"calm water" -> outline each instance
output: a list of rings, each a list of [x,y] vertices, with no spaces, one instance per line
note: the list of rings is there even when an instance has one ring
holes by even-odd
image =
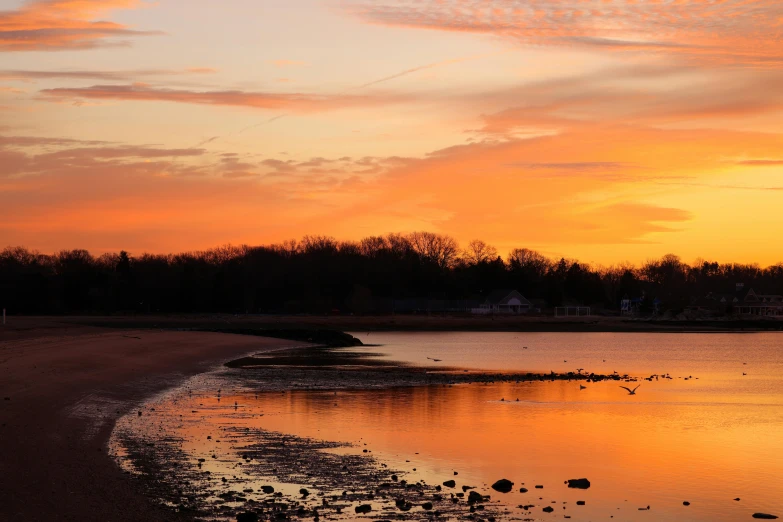
[[[356,336],[384,346],[369,348],[392,359],[422,364],[458,366],[470,369],[496,370],[617,372],[643,376],[669,373],[673,378],[642,382],[636,396],[630,396],[614,382],[590,383],[582,390],[577,382],[555,382],[457,385],[363,391],[260,393],[251,392],[225,393],[219,401],[207,390],[229,376],[225,373],[157,399],[157,412],[180,419],[165,435],[182,438],[182,449],[195,460],[215,452],[215,442],[205,437],[227,423],[249,425],[313,438],[358,444],[352,451],[370,450],[375,458],[410,473],[409,479],[439,483],[449,478],[490,491],[486,485],[505,477],[517,483],[513,493],[492,495],[509,507],[508,518],[524,519],[518,504],[536,504],[533,519],[550,520],[567,514],[574,520],[648,520],[719,521],[747,520],[758,511],[783,515],[783,334],[759,334],[389,333]],[[593,485],[587,492],[567,489],[564,480],[587,477]],[[184,420],[194,407],[199,409],[198,419]],[[555,514],[541,513],[543,505],[556,506]],[[212,462],[213,473],[220,473],[221,462]],[[531,491],[524,494],[516,492],[522,484]],[[575,506],[577,500],[586,500],[586,506]],[[231,405],[242,405],[241,415]]]

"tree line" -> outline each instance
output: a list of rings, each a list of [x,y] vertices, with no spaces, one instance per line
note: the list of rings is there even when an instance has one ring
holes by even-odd
[[[0,305],[15,313],[36,314],[133,312],[142,313],[193,312],[266,313],[382,313],[391,311],[388,304],[402,299],[466,299],[481,301],[495,289],[515,289],[549,307],[577,304],[617,311],[622,297],[659,299],[662,309],[680,311],[694,299],[710,292],[734,293],[736,282],[765,293],[783,293],[783,263],[765,268],[752,264],[721,264],[702,260],[688,265],[672,254],[635,265],[594,266],[571,259],[552,259],[527,248],[513,249],[504,260],[493,246],[476,239],[463,248],[450,236],[428,232],[368,237],[359,241],[339,241],[331,237],[315,236],[264,246],[225,246],[203,251],[164,255],[148,254],[132,256],[125,251],[94,256],[85,250],[65,250],[49,255],[19,247],[8,247],[0,252]]]

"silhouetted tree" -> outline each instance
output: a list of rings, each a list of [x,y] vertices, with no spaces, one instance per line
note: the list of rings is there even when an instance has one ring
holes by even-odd
[[[662,302],[661,309],[679,311],[693,299],[711,292],[734,293],[737,282],[761,292],[783,293],[783,263],[764,268],[754,264],[722,264],[698,259],[692,266],[670,254],[637,267],[627,264],[604,268],[562,258],[554,261],[531,249],[513,248],[505,262],[490,245],[475,239],[464,250],[449,236],[427,232],[368,237],[357,242],[347,242],[324,236],[310,236],[273,245],[255,247],[226,245],[204,251],[168,255],[108,253],[96,258],[84,250],[65,250],[48,256],[16,246],[0,250],[0,304],[13,312],[34,314],[133,311],[145,313],[168,312],[295,312],[326,313],[335,309],[363,313],[392,311],[395,298],[481,299],[497,288],[515,288],[530,298],[543,298],[552,307],[565,303],[600,304],[616,310],[622,297],[644,298],[643,307],[651,309],[656,298]]]

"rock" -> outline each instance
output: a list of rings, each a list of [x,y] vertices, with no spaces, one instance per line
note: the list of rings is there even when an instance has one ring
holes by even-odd
[[[398,481],[398,476],[396,475],[392,475],[391,477],[392,481]]]
[[[468,496],[468,503],[472,503],[481,502],[485,499],[482,495],[475,491],[470,491],[469,495]]]
[[[550,513],[554,511],[554,508],[550,507],[552,506],[548,506],[543,508],[543,511],[547,513]]]
[[[364,514],[368,513],[372,511],[372,506],[368,504],[363,504],[365,505],[360,505],[355,508],[355,512],[360,514]]]
[[[778,516],[773,515],[764,513],[754,513],[751,518],[758,519],[778,519]]]
[[[567,482],[569,488],[586,489],[590,488],[590,481],[584,477],[579,479],[569,479]]]
[[[685,506],[689,506],[690,504],[690,502],[688,501],[684,501],[683,504]]]
[[[448,480],[444,482],[443,481],[443,486],[451,488],[453,488],[456,486],[456,482],[453,480]]]
[[[309,491],[307,489],[303,488],[302,487],[299,491],[300,494],[305,497],[309,495]]]
[[[508,493],[512,490],[514,483],[506,479],[500,479],[494,483],[491,487],[495,490],[502,493]]]
[[[236,516],[236,522],[258,522],[259,518],[257,514],[253,512],[245,512]]]
[[[398,509],[405,512],[409,511],[412,507],[412,505],[401,498],[395,500],[395,504]]]
[[[545,487],[542,485],[535,485],[535,488],[538,489],[542,489]]]
[[[426,503],[422,504],[422,508],[427,511],[432,510],[433,506],[434,505],[430,502],[424,502]]]
[[[520,488],[519,492],[522,493],[527,493],[528,491],[528,489],[523,487],[521,488]]]
[[[576,502],[577,505],[582,506],[586,505],[586,502],[582,500]]]
[[[261,487],[262,492],[266,494],[271,494],[275,492],[275,491],[274,487],[266,485],[265,485]]]

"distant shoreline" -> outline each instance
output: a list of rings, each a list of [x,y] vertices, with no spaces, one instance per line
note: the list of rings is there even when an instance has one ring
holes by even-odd
[[[408,315],[364,316],[334,315],[326,316],[304,315],[167,314],[163,315],[59,316],[34,317],[30,316],[9,316],[6,328],[0,327],[0,340],[13,338],[28,325],[37,330],[49,330],[54,333],[61,329],[69,329],[75,326],[109,328],[157,329],[161,330],[180,329],[199,329],[229,332],[239,330],[276,330],[295,334],[294,340],[307,340],[308,332],[319,330],[331,330],[341,332],[399,331],[404,332],[564,332],[587,333],[744,333],[772,331],[783,331],[783,320],[768,318],[749,319],[673,320],[638,319],[598,316],[565,318],[522,316]],[[275,337],[288,337],[284,334]]]

